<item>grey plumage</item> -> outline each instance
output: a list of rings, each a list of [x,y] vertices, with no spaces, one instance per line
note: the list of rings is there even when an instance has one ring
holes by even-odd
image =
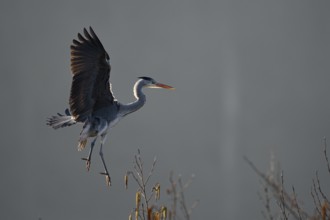
[[[155,88],[174,89],[173,87],[163,84],[157,82],[153,79],[149,77],[139,77],[139,79],[135,84],[133,90],[136,100],[128,104],[123,104],[117,101],[112,94],[110,80],[109,82],[111,69],[110,62],[110,58],[99,39],[90,26],[89,32],[84,28],[84,36],[78,33],[78,40],[74,39],[71,47],[71,69],[73,76],[70,94],[69,105],[70,110],[66,109],[64,114],[58,114],[47,119],[47,124],[55,129],[70,126],[77,123],[83,123],[83,128],[79,136],[78,150],[84,149],[87,143],[87,139],[93,137],[94,139],[91,143],[90,151],[87,157],[82,159],[86,161],[86,166],[89,171],[93,148],[97,138],[101,138],[100,154],[104,167],[105,171],[100,174],[105,174],[107,184],[110,185],[110,176],[103,157],[102,149],[108,130],[116,124],[123,117],[138,110],[145,104],[146,98],[142,90],[144,88]]]

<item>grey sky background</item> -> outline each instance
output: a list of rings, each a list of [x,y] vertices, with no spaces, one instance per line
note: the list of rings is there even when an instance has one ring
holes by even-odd
[[[316,169],[325,184],[330,183],[323,158],[322,138],[330,135],[330,61],[330,1],[133,1],[4,1],[0,2],[1,46],[1,112],[2,118],[0,160],[1,181],[0,186],[0,219],[125,219],[134,206],[136,185],[131,184],[129,191],[124,190],[123,177],[126,171],[132,168],[134,155],[140,148],[147,168],[155,155],[158,161],[152,181],[162,183],[162,202],[169,203],[164,191],[169,186],[168,177],[171,170],[187,179],[194,173],[196,178],[186,192],[188,204],[199,198],[200,203],[192,215],[192,219],[262,219],[260,212],[263,206],[257,195],[260,185],[258,178],[243,160],[245,154],[263,171],[267,171],[271,152],[281,164],[287,187],[295,186],[298,196],[308,211],[313,209],[310,197],[310,189]],[[121,102],[133,101],[132,87],[137,76],[150,76],[159,81],[176,87],[176,91],[146,90],[147,102],[144,108],[121,121],[110,133],[104,149],[114,186],[106,188],[104,178],[97,173],[103,170],[97,153],[92,159],[91,171],[87,174],[84,162],[80,160],[89,151],[77,152],[77,142],[81,125],[55,131],[45,125],[45,119],[51,115],[64,110],[67,106],[71,82],[69,45],[82,29],[91,25],[110,54],[112,67],[111,78],[115,95]]]

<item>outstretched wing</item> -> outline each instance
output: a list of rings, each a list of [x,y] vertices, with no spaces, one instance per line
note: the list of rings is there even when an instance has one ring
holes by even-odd
[[[111,67],[109,63],[110,58],[103,46],[91,27],[90,26],[89,33],[84,27],[84,37],[78,32],[78,40],[73,39],[73,43],[71,46],[71,69],[73,76],[69,103],[70,107],[70,111],[75,120],[83,123],[93,112],[99,108],[113,104],[114,98],[111,92],[109,80]]]

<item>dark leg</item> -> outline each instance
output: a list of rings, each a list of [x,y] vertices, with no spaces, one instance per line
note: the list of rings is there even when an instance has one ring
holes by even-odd
[[[97,139],[97,135],[95,138],[91,143],[90,150],[88,155],[89,156],[85,158],[81,158],[81,159],[86,161],[86,167],[88,172],[90,170],[91,158],[92,153],[95,143]]]
[[[100,173],[100,174],[105,175],[106,181],[107,186],[110,186],[111,185],[111,181],[109,173],[104,160],[103,154],[103,150],[102,150],[104,142],[105,142],[105,137],[106,137],[105,135],[101,135],[101,143],[100,150],[99,154],[101,158],[105,171]]]

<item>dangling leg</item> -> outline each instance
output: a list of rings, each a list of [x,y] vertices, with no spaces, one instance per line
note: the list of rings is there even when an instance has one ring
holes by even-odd
[[[89,156],[85,158],[81,158],[81,159],[86,161],[86,167],[88,172],[90,170],[91,158],[92,153],[95,143],[97,139],[97,135],[95,138],[91,143],[90,150],[88,155]]]
[[[104,135],[101,135],[101,143],[100,150],[99,154],[101,158],[105,171],[100,173],[100,174],[105,175],[106,181],[107,186],[110,186],[111,185],[111,181],[109,173],[104,160],[103,154],[103,150],[102,150],[104,142],[105,142],[106,137],[105,133]]]

